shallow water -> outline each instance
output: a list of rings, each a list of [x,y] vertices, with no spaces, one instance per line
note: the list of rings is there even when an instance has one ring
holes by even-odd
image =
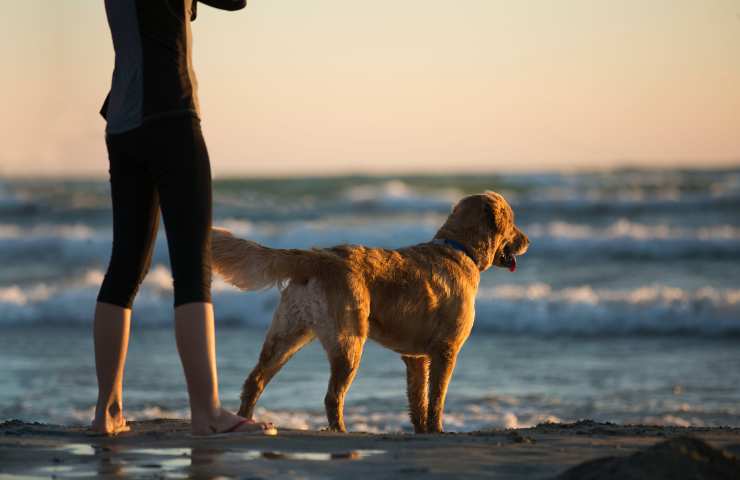
[[[545,421],[570,421],[585,418],[622,423],[643,423],[677,425],[740,425],[740,358],[737,339],[670,336],[616,337],[537,337],[482,333],[473,335],[461,353],[448,396],[446,427],[453,432],[495,427],[522,427]],[[90,331],[77,328],[17,328],[5,329],[0,340],[0,385],[0,420],[13,418],[67,424],[87,423],[91,417],[96,391]],[[186,392],[171,329],[134,326],[125,385],[125,407],[131,420],[163,417],[188,417]],[[349,429],[376,432],[411,430],[406,414],[404,367],[397,354],[369,342],[363,357],[361,367],[347,400],[347,421]],[[329,374],[327,361],[318,343],[314,342],[294,357],[267,388],[258,405],[258,416],[284,427],[317,429],[327,426],[323,411],[323,398]],[[242,381],[256,360],[264,331],[223,325],[218,330],[219,370],[224,404],[236,410]]]

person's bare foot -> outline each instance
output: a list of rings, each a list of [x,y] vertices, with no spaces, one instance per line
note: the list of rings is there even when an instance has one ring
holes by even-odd
[[[130,428],[120,408],[116,408],[102,409],[96,408],[96,412],[95,417],[90,427],[90,431],[95,434],[113,436],[121,433],[130,431]]]
[[[193,418],[191,425],[193,435],[200,436],[229,433],[251,433],[267,435],[277,435],[277,428],[272,423],[266,422],[259,422],[239,416],[224,409],[220,409],[212,418],[200,419]]]

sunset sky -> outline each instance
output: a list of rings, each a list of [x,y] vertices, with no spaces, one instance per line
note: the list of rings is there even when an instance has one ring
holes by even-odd
[[[374,0],[250,0],[247,9],[232,14],[201,7],[193,29],[204,129],[215,175],[279,175],[406,172],[499,172],[547,169],[598,169],[625,165],[694,167],[740,165],[740,0]],[[102,120],[97,113],[111,81],[113,52],[102,0],[5,0],[0,24],[5,38],[0,44],[4,114],[0,118],[0,175],[108,175]]]

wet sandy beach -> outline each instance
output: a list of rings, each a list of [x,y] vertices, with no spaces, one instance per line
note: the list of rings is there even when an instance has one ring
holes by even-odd
[[[624,457],[668,439],[689,436],[702,439],[714,448],[725,450],[724,456],[737,464],[732,457],[740,455],[740,428],[697,428],[622,426],[585,421],[572,424],[545,424],[529,429],[484,431],[471,433],[437,435],[336,433],[282,429],[278,437],[259,437],[247,435],[231,435],[214,438],[195,438],[189,435],[189,425],[185,420],[162,420],[132,422],[132,432],[113,438],[88,436],[83,427],[68,427],[13,421],[0,424],[0,476],[3,480],[39,478],[195,478],[199,479],[350,478],[553,478],[577,464],[602,457]]]

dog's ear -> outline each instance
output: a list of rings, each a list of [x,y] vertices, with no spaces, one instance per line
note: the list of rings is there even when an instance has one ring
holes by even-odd
[[[482,197],[486,206],[484,208],[487,219],[487,224],[493,233],[504,233],[509,227],[513,225],[513,212],[504,198],[499,194],[488,190]]]
[[[484,202],[484,209],[485,223],[490,229],[490,230],[495,232],[497,230],[495,213],[493,208],[489,202]]]

